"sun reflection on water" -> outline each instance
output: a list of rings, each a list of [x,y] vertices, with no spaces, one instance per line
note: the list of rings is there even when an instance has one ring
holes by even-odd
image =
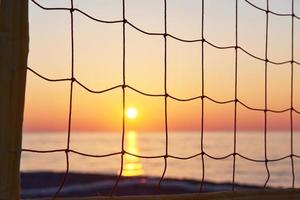
[[[139,176],[144,174],[144,172],[142,164],[140,162],[139,158],[131,155],[125,154],[124,157],[124,166],[122,176]],[[139,153],[138,151],[137,132],[133,131],[128,131],[126,134],[126,140],[125,145],[127,153],[128,152],[136,155]]]

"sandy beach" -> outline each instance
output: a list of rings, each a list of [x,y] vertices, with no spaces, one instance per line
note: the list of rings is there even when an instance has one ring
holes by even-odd
[[[160,190],[158,190],[159,177],[150,177],[140,176],[138,177],[122,177],[116,190],[114,195],[120,196],[127,195],[144,195],[167,194],[173,194],[194,193],[199,192],[200,185],[199,181],[184,179],[173,179],[167,178],[163,180]],[[60,196],[68,197],[83,196],[94,196],[98,195],[103,196],[109,196],[117,177],[114,175],[88,174],[82,173],[69,173],[68,179],[63,189],[60,194]],[[21,173],[21,184],[22,188],[21,197],[24,198],[49,197],[53,196],[57,190],[64,174],[65,173],[51,172],[31,172]],[[203,192],[207,192],[226,191],[231,190],[231,183],[221,183],[205,182],[203,186]],[[252,189],[260,189],[256,186],[246,185],[236,185],[237,190]]]

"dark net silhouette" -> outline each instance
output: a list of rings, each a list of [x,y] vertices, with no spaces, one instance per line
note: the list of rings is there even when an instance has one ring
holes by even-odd
[[[290,159],[291,163],[291,171],[292,179],[291,188],[295,188],[295,171],[294,160],[300,158],[300,155],[295,154],[293,145],[294,141],[293,136],[294,128],[293,119],[293,115],[297,114],[300,115],[300,111],[294,108],[294,67],[300,65],[300,62],[294,59],[294,26],[295,20],[300,20],[300,16],[295,15],[294,0],[292,0],[292,8],[291,13],[281,13],[275,12],[269,9],[269,0],[266,0],[267,5],[264,9],[247,0],[235,0],[235,44],[231,46],[218,46],[205,39],[205,0],[201,0],[201,6],[198,11],[202,13],[200,20],[202,29],[199,39],[188,39],[180,38],[168,33],[167,18],[167,0],[162,0],[164,3],[164,32],[147,32],[138,27],[126,19],[126,0],[122,0],[122,19],[113,21],[107,21],[95,18],[80,9],[73,6],[73,0],[70,0],[70,7],[45,7],[34,0],[30,0],[37,6],[42,9],[47,11],[56,10],[62,10],[70,13],[71,53],[71,77],[60,79],[50,79],[38,73],[30,67],[27,67],[28,70],[44,80],[54,82],[70,82],[69,108],[68,125],[66,148],[62,149],[48,150],[44,151],[31,149],[22,149],[22,151],[38,153],[42,153],[65,152],[66,162],[66,171],[58,189],[54,196],[57,197],[65,184],[69,173],[69,154],[72,153],[84,156],[97,158],[102,157],[108,157],[116,155],[120,155],[121,159],[120,168],[120,172],[116,181],[111,190],[111,196],[115,193],[122,175],[123,169],[124,155],[127,154],[136,157],[148,159],[160,158],[164,160],[164,170],[157,185],[159,189],[168,167],[168,158],[184,160],[191,159],[195,157],[201,157],[202,163],[202,176],[200,184],[199,192],[203,191],[203,184],[205,180],[205,158],[217,160],[222,160],[233,156],[232,183],[232,190],[235,190],[236,180],[236,156],[252,162],[264,163],[267,177],[264,183],[265,188],[270,178],[269,162],[277,162],[286,159]],[[117,85],[100,91],[93,90],[87,87],[74,77],[74,12],[77,12],[98,23],[122,23],[123,44],[122,65],[122,84]],[[94,155],[76,151],[70,148],[70,142],[72,115],[73,89],[73,84],[77,84],[91,93],[103,93],[117,89],[122,89],[122,105],[123,109],[122,118],[122,142],[120,147],[120,151],[102,155]],[[164,101],[165,147],[165,155],[148,156],[137,155],[125,150],[124,146],[125,134],[125,110],[126,90],[131,90],[143,95],[153,97],[162,97]],[[159,37],[163,37],[164,41],[164,94],[154,94],[146,93],[137,89],[133,86],[126,83],[126,66],[125,62],[126,56],[126,27],[129,26],[142,33]],[[189,98],[180,98],[173,96],[168,93],[167,79],[168,77],[167,70],[168,66],[167,59],[167,44],[169,39],[173,39],[185,43],[200,43],[201,49],[202,90],[200,95]],[[202,104],[201,117],[201,146],[199,153],[185,157],[181,157],[168,154],[168,99],[172,99],[178,101],[191,101],[197,99],[201,99]],[[233,133],[234,137],[232,152],[226,156],[218,157],[213,156],[204,150],[204,122],[205,114],[204,106],[206,101],[210,101],[219,104],[234,104],[234,128]],[[205,69],[205,44],[217,49],[234,49],[235,66],[234,77],[234,96],[231,100],[222,101],[206,96],[205,87],[205,77],[204,73]],[[264,113],[264,159],[256,159],[250,158],[238,152],[236,147],[237,141],[237,109],[238,103],[247,109]],[[243,52],[254,59],[259,60],[264,62],[264,107],[260,108],[252,107],[241,101],[238,97],[238,55],[239,50]],[[265,57],[260,57],[251,53],[243,47],[239,45],[238,32],[238,2],[243,1],[258,10],[265,13]],[[269,159],[267,152],[267,116],[269,112],[278,113],[289,112],[290,134],[290,153],[282,157],[274,159]],[[289,60],[279,62],[269,59],[268,53],[269,31],[269,15],[274,15],[282,17],[290,17],[291,21],[291,56]],[[269,64],[279,65],[290,64],[291,71],[290,76],[290,105],[287,109],[278,110],[270,109],[268,105],[268,83],[268,70]]]

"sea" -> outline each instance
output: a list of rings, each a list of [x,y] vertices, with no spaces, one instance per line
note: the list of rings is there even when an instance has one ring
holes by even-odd
[[[171,156],[167,158],[165,178],[196,180],[202,180],[202,160],[200,155],[197,156],[201,151],[201,136],[200,132],[172,132],[168,133],[168,140],[166,143],[166,134],[163,132],[141,133],[134,131],[129,131],[125,133],[124,142],[124,148],[126,152],[151,158],[144,158],[132,156],[128,154],[124,154],[123,172],[123,176],[136,176],[161,177],[163,173],[165,165],[164,157],[155,158],[155,156],[165,155],[167,150]],[[214,159],[210,157],[221,158],[234,152],[234,136],[233,132],[205,132],[203,136],[203,150],[207,155],[204,156],[204,180],[219,183],[231,183],[233,174],[233,155],[223,159]],[[266,143],[268,166],[270,177],[267,186],[273,187],[288,188],[292,187],[293,178],[292,171],[292,162],[290,157],[283,158],[291,154],[291,136],[289,132],[267,132]],[[122,148],[122,133],[108,133],[82,132],[80,133],[71,133],[69,148],[77,152],[92,155],[105,155],[113,153],[120,152]],[[69,152],[69,159],[70,172],[91,173],[113,175],[119,174],[121,163],[121,154],[104,157],[90,157],[72,152]],[[64,172],[66,169],[66,156],[64,152],[39,153],[23,151],[21,157],[21,172],[38,172],[42,171],[57,172]],[[259,186],[263,186],[267,179],[267,173],[265,162],[257,162],[245,159],[240,156],[236,156],[235,171],[235,179],[236,183]],[[43,151],[59,149],[65,149],[67,146],[67,133],[63,132],[59,133],[46,133],[24,133],[22,147],[24,149],[39,150]],[[265,160],[265,145],[263,132],[238,132],[236,136],[236,152],[241,155],[248,158],[260,161]],[[300,187],[300,158],[294,156],[293,160],[295,179],[295,187]],[[295,155],[300,155],[300,132],[294,132],[293,143],[293,150]],[[172,156],[186,158],[194,155],[196,156],[188,159],[177,159]]]

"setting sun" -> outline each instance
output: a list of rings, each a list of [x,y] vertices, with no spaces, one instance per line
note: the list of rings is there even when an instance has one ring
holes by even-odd
[[[136,118],[138,113],[137,112],[136,108],[132,107],[131,107],[127,109],[126,116],[130,119],[135,119]]]

